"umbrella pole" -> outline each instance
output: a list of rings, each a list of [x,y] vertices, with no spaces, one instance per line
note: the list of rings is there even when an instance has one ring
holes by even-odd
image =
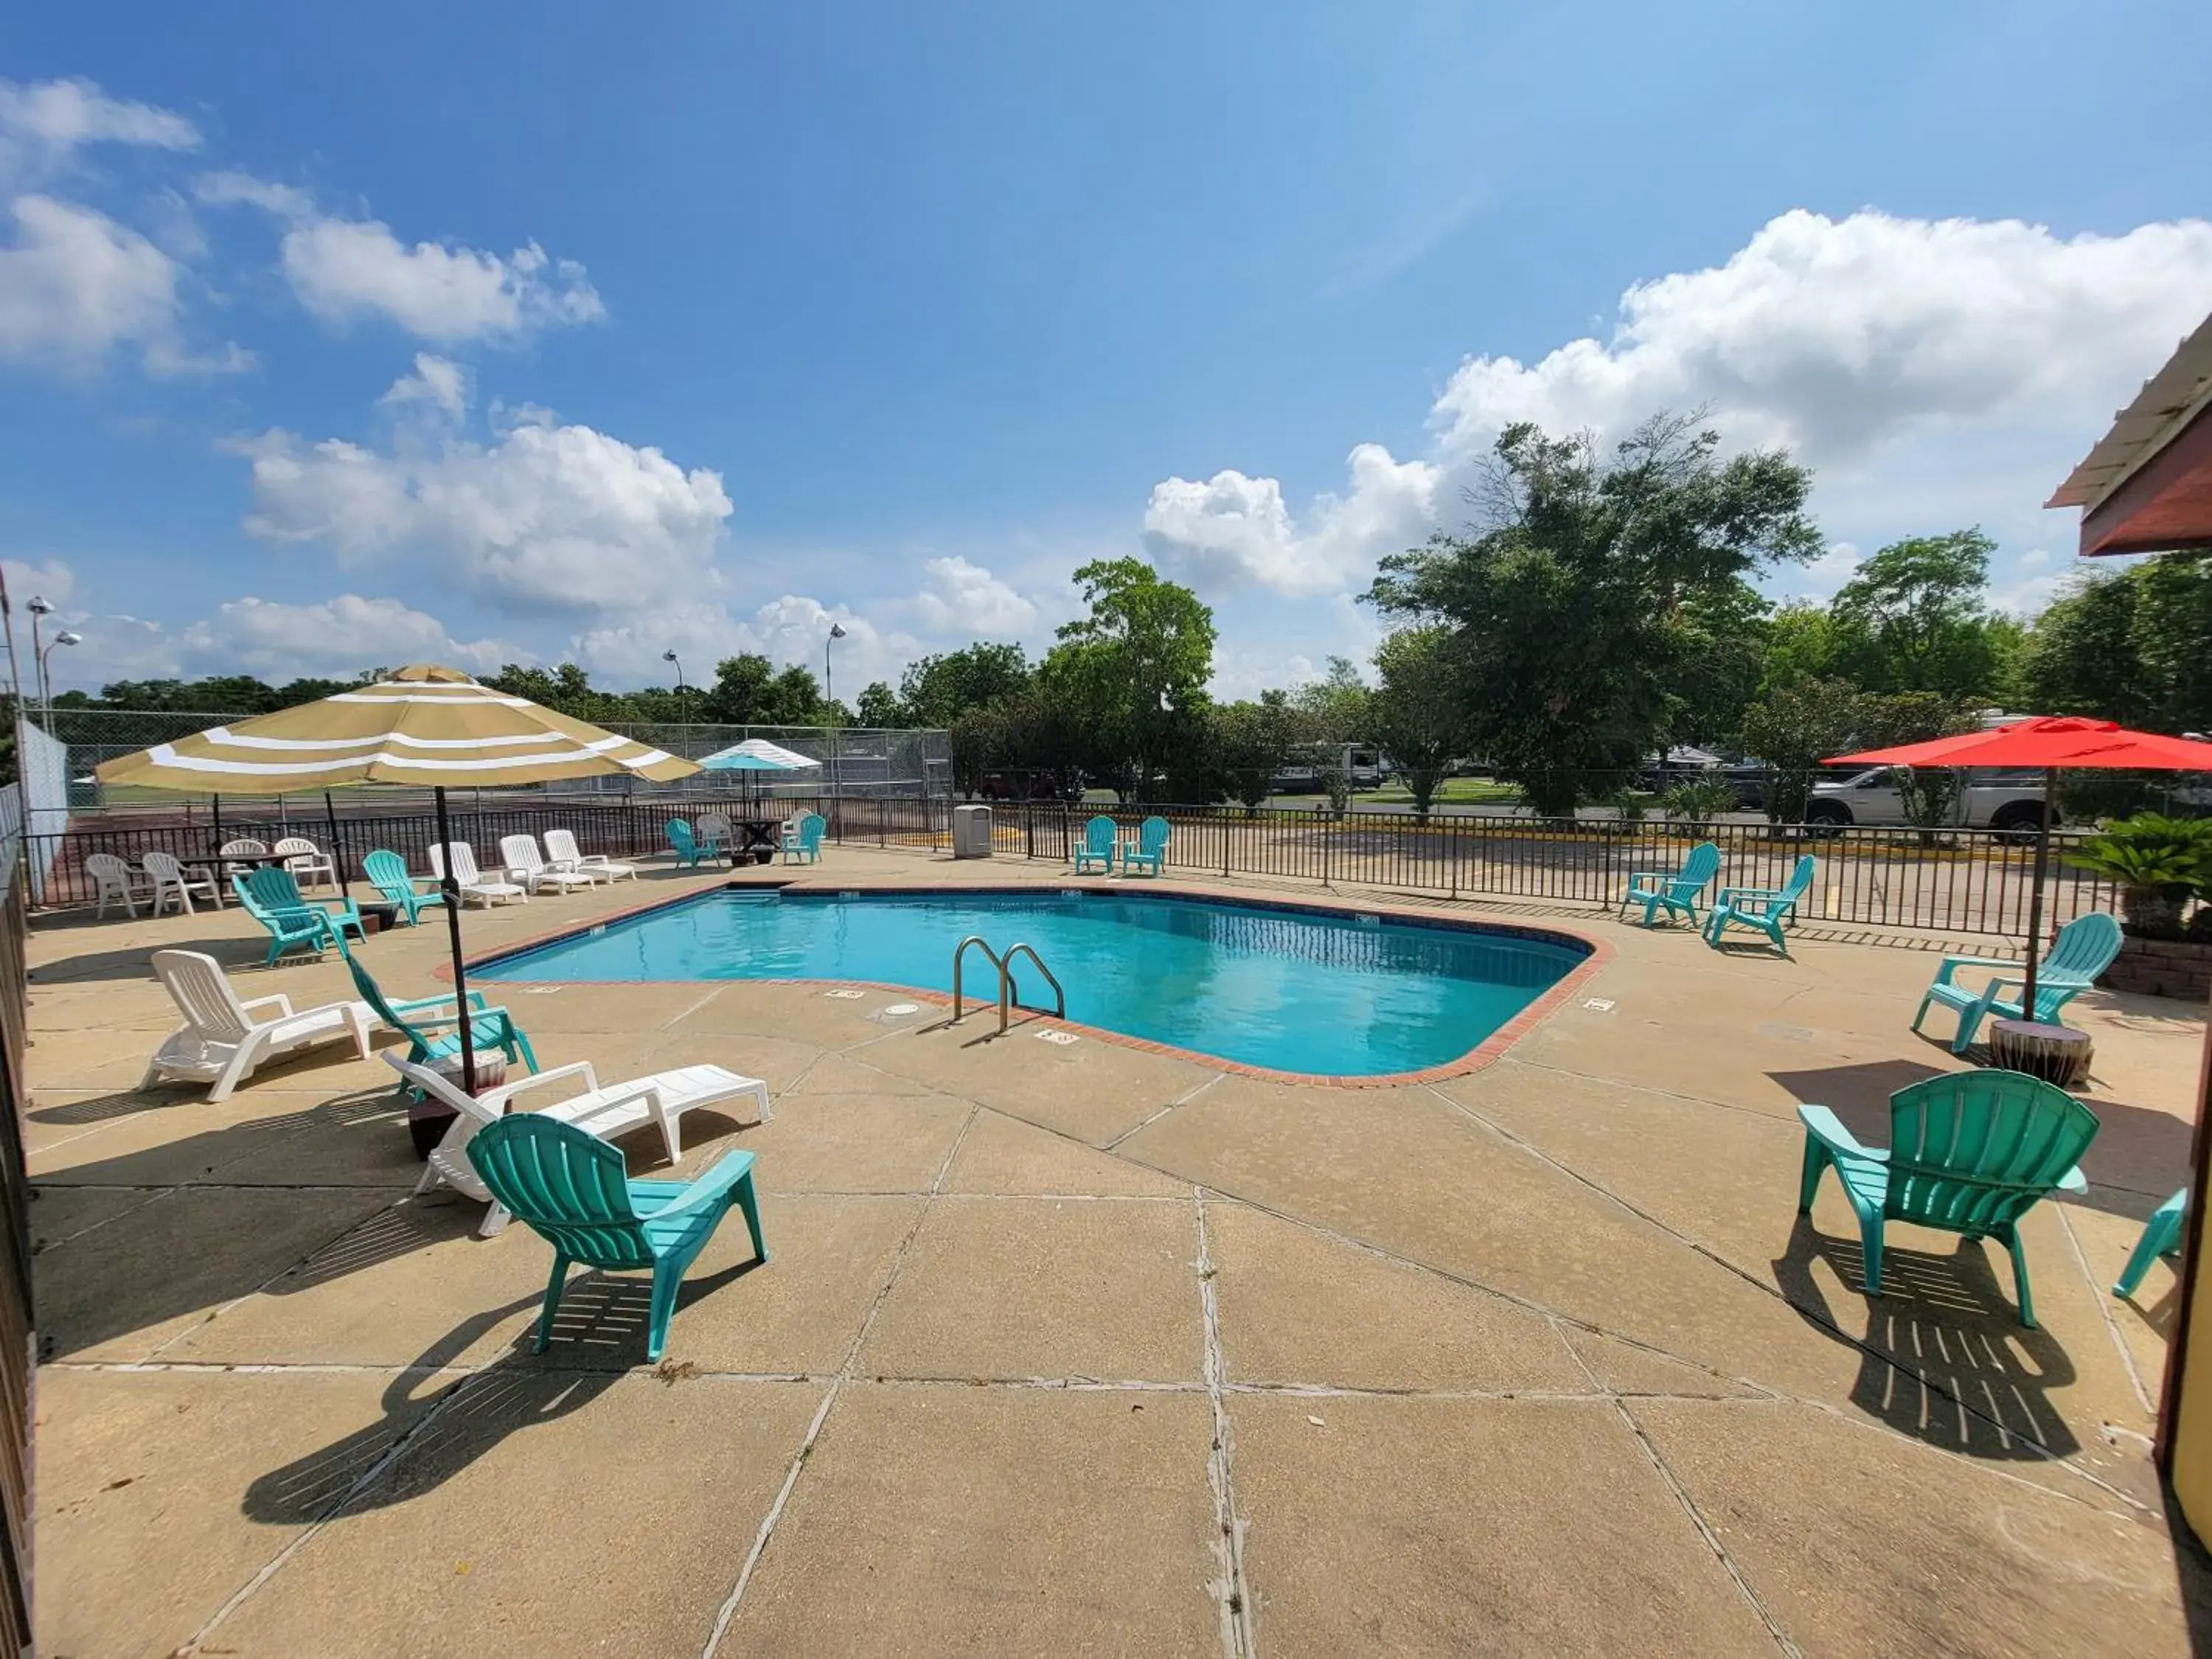
[[[210,795],[212,823],[211,831],[212,842],[210,849],[219,848],[222,839],[220,811],[220,796],[218,793]]]
[[[475,1067],[471,1023],[466,1001],[465,974],[459,917],[460,893],[453,869],[446,789],[440,785],[434,789],[437,835],[442,849],[441,861],[443,870],[440,888],[445,897],[455,989],[456,1019],[459,1036],[463,1090],[472,1096],[475,1092]]]
[[[331,793],[327,790],[324,791],[326,816],[331,838],[331,854],[337,883],[341,894],[346,892],[349,884],[349,878],[339,841],[339,830]]]
[[[2024,987],[2021,1006],[2024,1018],[2033,1023],[2036,1018],[2037,968],[2039,963],[2048,851],[2050,821],[2056,803],[2056,769],[2045,768],[2044,775],[2045,796],[2043,812],[2039,815],[2033,866]]]

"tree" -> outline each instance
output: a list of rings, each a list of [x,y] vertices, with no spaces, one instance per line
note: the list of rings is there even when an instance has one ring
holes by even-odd
[[[1089,563],[1073,573],[1091,614],[1063,626],[1039,671],[1039,687],[1078,736],[1079,765],[1124,795],[1148,793],[1179,745],[1195,742],[1204,723],[1215,634],[1211,611],[1187,587],[1162,579],[1141,560],[1127,558]]]
[[[1498,439],[1491,468],[1472,497],[1482,514],[1476,535],[1437,534],[1425,547],[1387,558],[1367,598],[1388,616],[1449,626],[1470,742],[1522,786],[1540,813],[1569,814],[1598,774],[1620,773],[1655,750],[1684,703],[1685,668],[1705,636],[1694,622],[1698,606],[1722,605],[1747,577],[1771,563],[1811,557],[1821,541],[1804,512],[1811,476],[1780,450],[1718,459],[1719,436],[1684,416],[1659,415],[1603,456],[1590,435],[1553,440],[1528,422],[1512,425]]]
[[[1304,729],[1304,738],[1315,752],[1316,774],[1335,816],[1341,819],[1349,809],[1352,781],[1344,763],[1344,746],[1367,739],[1371,694],[1352,659],[1332,655],[1326,659],[1324,678],[1298,686],[1293,702]]]
[[[902,677],[898,696],[903,715],[898,724],[924,726],[949,726],[961,713],[1021,694],[1029,688],[1032,673],[1020,644],[978,642],[955,652],[924,656],[908,665]]]
[[[2145,562],[2127,570],[2082,575],[2036,620],[2021,648],[2021,679],[2025,700],[2039,713],[2084,714],[2166,732],[2212,730],[2212,554],[2173,554]]]
[[[765,656],[747,653],[719,662],[715,682],[701,700],[700,718],[710,722],[733,725],[807,726],[824,723],[824,711],[818,682],[807,667],[795,665],[777,672]]]
[[[1846,752],[1922,741],[1972,729],[1977,719],[1970,703],[1935,693],[1869,694],[1845,679],[1804,678],[1767,692],[1747,708],[1742,723],[1743,744],[1774,769],[1766,808],[1770,822],[1803,823],[1822,760]],[[1947,822],[1955,794],[1956,775],[1948,769],[1915,769],[1897,774],[1907,820],[1928,829]]]
[[[1805,678],[1768,691],[1747,708],[1741,725],[1744,747],[1773,768],[1766,803],[1767,816],[1773,823],[1803,823],[1823,759],[1850,750],[1858,726],[1862,692],[1850,682],[1833,678]]]
[[[1957,697],[1986,698],[2004,689],[2018,625],[1988,611],[1985,604],[1990,556],[1996,544],[1977,527],[1938,536],[1913,538],[1887,545],[1864,562],[1838,594],[1832,612],[1837,642],[1832,665],[1870,690],[1890,693],[1926,691]]]
[[[898,696],[886,682],[876,681],[864,688],[858,700],[857,724],[864,727],[900,727],[908,724],[905,708]]]
[[[1303,724],[1284,690],[1266,690],[1258,701],[1214,706],[1211,720],[1211,760],[1231,796],[1250,810],[1263,805],[1272,793],[1273,783],[1300,738]]]
[[[2135,636],[2142,586],[2126,574],[2108,569],[2079,576],[2038,618],[2022,649],[2020,678],[2027,705],[2042,714],[2091,716],[2140,726],[2154,720],[2156,692],[2144,672]]]
[[[1381,683],[1370,704],[1370,730],[1373,738],[1397,766],[1420,819],[1427,818],[1437,790],[1462,743],[1463,716],[1458,702],[1457,666],[1453,659],[1451,630],[1440,625],[1402,629],[1385,638],[1376,653],[1376,662]]]
[[[483,681],[487,685],[512,696],[525,697],[562,714],[594,723],[627,717],[631,713],[627,698],[591,688],[586,672],[575,663],[563,663],[550,670],[509,664]]]

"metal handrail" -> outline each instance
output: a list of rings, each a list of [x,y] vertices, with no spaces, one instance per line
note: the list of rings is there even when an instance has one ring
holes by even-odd
[[[1018,942],[1005,953],[1000,965],[1000,1030],[1002,1035],[1008,1028],[1010,1006],[1021,1006],[1013,1000],[1012,968],[1017,958],[1026,954],[1051,986],[1056,996],[1053,1018],[1065,1019],[1065,996],[1063,988],[1033,946],[1026,942]]]
[[[971,935],[963,939],[956,947],[952,962],[953,998],[951,1022],[957,1024],[962,1017],[963,981],[962,975],[964,954],[971,945],[980,947],[998,972],[1000,984],[1000,999],[1003,1006],[1006,976],[1005,959],[981,935]],[[1005,1017],[1002,1011],[1001,1030],[1005,1029]]]

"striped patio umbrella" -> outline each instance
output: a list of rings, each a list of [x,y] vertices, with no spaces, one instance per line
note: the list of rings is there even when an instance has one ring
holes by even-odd
[[[695,763],[484,685],[455,669],[416,664],[393,672],[386,679],[310,703],[204,732],[103,763],[95,771],[103,786],[134,785],[195,793],[258,794],[374,784],[410,785],[433,788],[440,842],[450,843],[446,793],[448,785],[495,788],[618,775],[665,782],[696,774]],[[457,884],[449,868],[444,880],[457,996],[466,994]],[[459,1025],[465,1086],[474,1089],[474,1055],[467,1021]]]

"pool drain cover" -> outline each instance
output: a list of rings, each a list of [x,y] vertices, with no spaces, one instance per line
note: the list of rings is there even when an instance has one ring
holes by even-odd
[[[1040,1030],[1036,1034],[1041,1040],[1063,1046],[1073,1044],[1079,1040],[1079,1033],[1058,1030]]]

